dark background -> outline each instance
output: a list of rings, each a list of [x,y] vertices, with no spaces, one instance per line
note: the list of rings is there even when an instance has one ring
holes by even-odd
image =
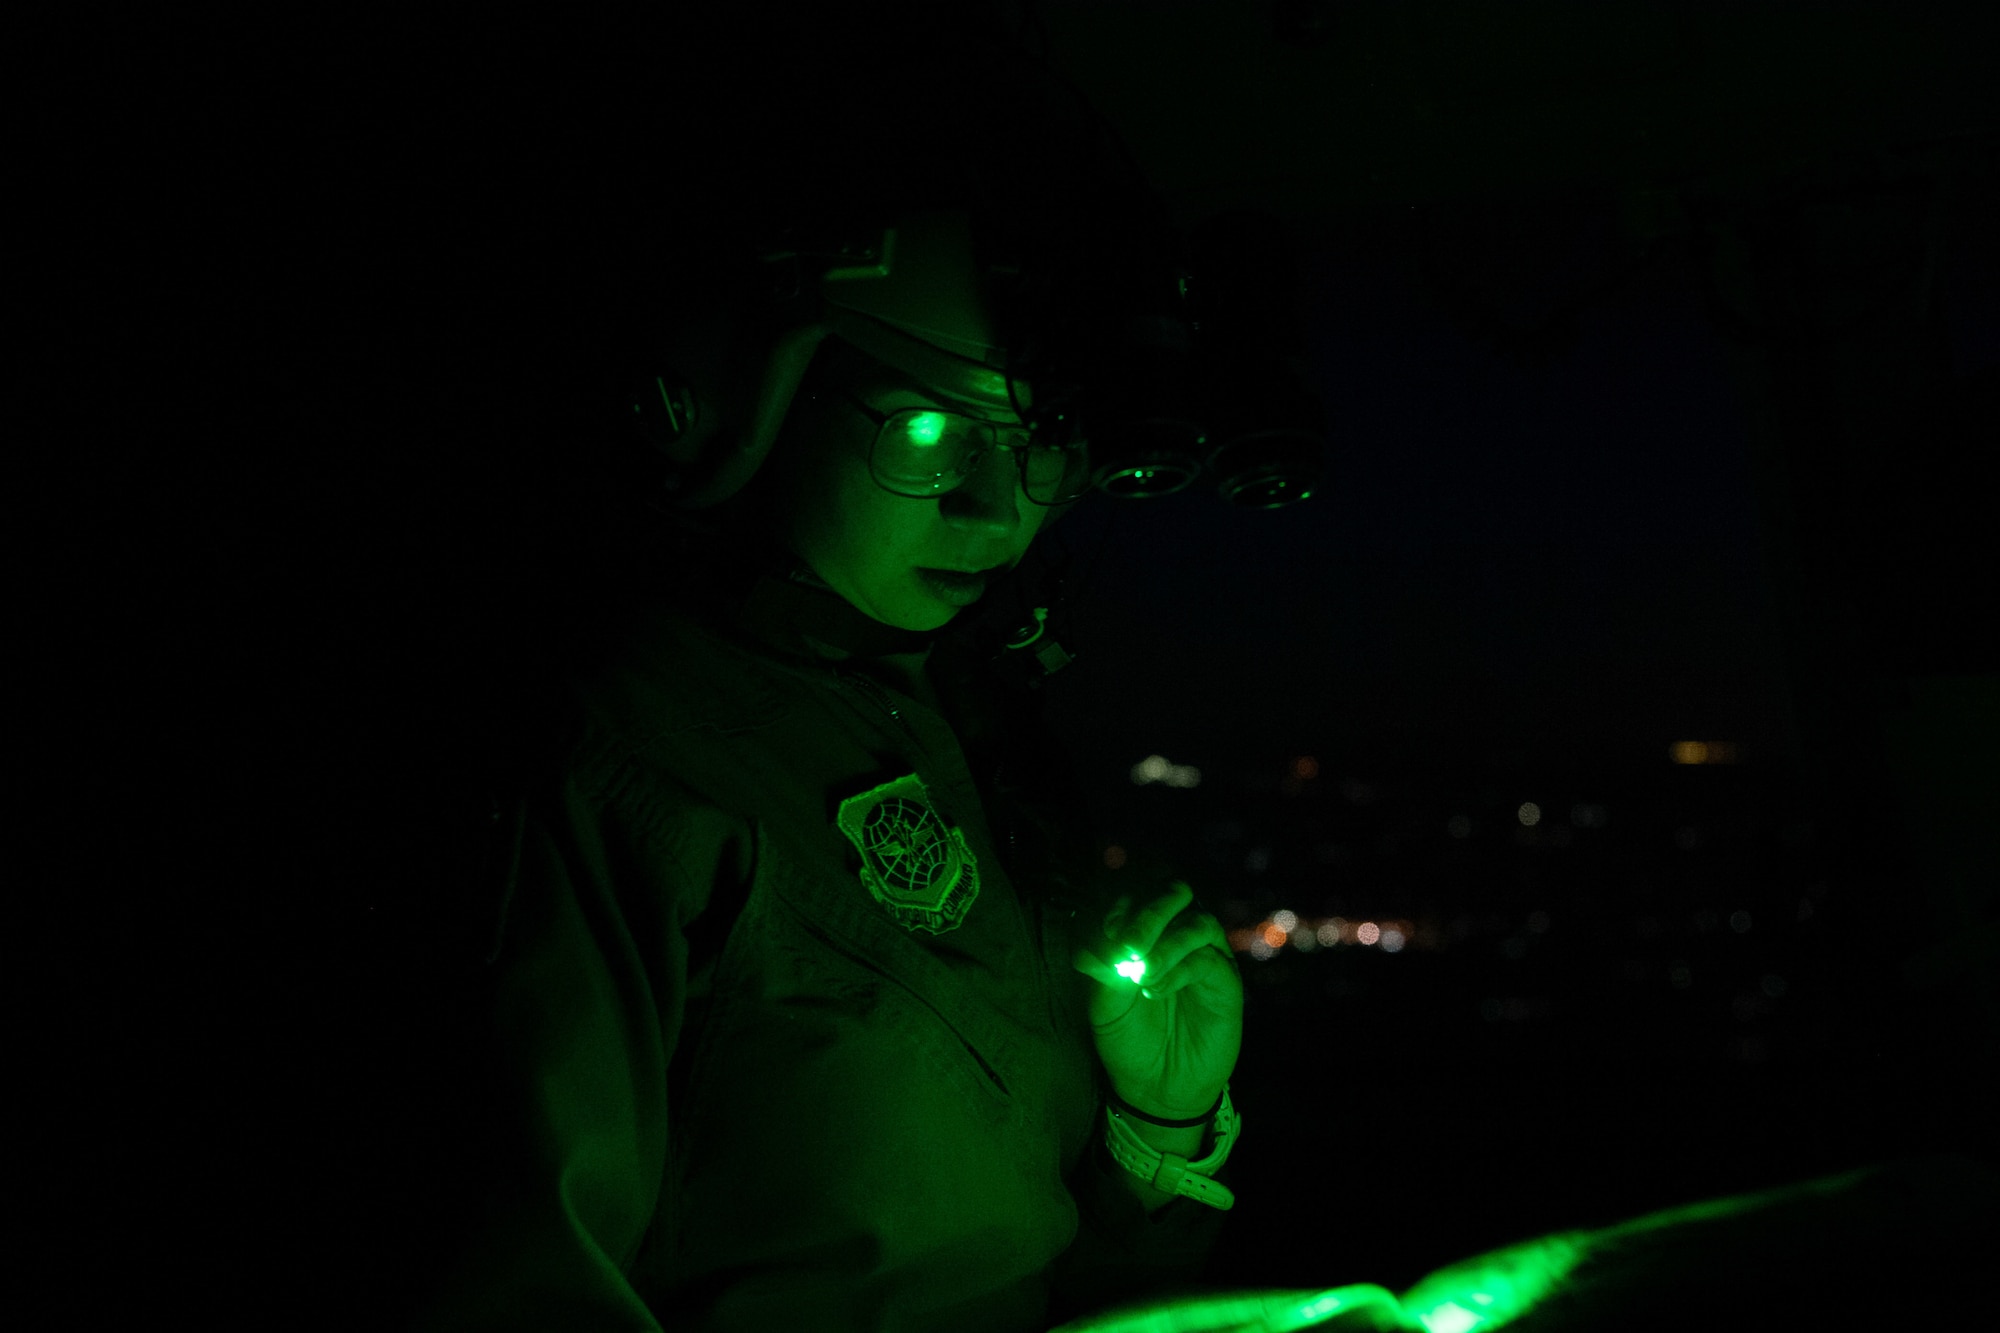
[[[1249,991],[1235,1216],[1213,1276],[1240,1285],[1402,1284],[1447,1260],[1515,1238],[1922,1151],[1993,1156],[1995,736],[1990,456],[2000,381],[2000,218],[1990,32],[1973,7],[1874,4],[1044,4],[1054,59],[1116,124],[1184,225],[1231,207],[1270,209],[1297,241],[1309,376],[1329,408],[1330,467],[1313,500],[1282,512],[1234,513],[1199,488],[1143,505],[1084,504],[1062,530],[1092,570],[1066,633],[1079,658],[1050,684],[1050,711],[1095,801],[1099,844],[1172,857],[1233,932],[1272,914],[1411,922],[1400,953],[1353,943],[1242,958]],[[509,527],[535,474],[456,442],[395,454],[307,429],[325,405],[396,397],[337,377],[302,311],[341,295],[318,256],[343,238],[313,223],[314,140],[286,123],[292,76],[335,60],[289,29],[139,25],[108,33],[42,28],[23,142],[45,180],[18,281],[44,302],[32,473],[24,720],[38,805],[25,826],[21,1000],[30,1063],[49,1062],[28,1171],[56,1187],[55,1252],[212,1297],[219,1277],[282,1294],[313,1256],[259,1230],[256,1168],[322,1194],[324,1230],[355,1201],[302,1165],[322,1157],[261,1111],[271,1097],[358,1117],[380,1104],[349,1053],[313,1049],[342,1000],[384,968],[381,892],[340,883],[389,811],[408,828],[477,817],[478,793],[418,742],[395,678],[449,658],[460,606],[535,573],[534,541]],[[339,49],[355,106],[402,46],[391,31]],[[1202,771],[1197,787],[1133,784],[1131,766],[1154,753]],[[1675,763],[1681,742],[1733,745],[1730,763]],[[104,1282],[79,1282],[63,1308],[117,1299]]]
[[[1418,938],[1396,955],[1351,943],[1242,960],[1251,995],[1237,1088],[1244,1215],[1225,1237],[1221,1271],[1272,1285],[1409,1281],[1450,1254],[1924,1151],[1992,1156],[1997,788],[1986,768],[2000,708],[1988,591],[1994,558],[1983,469],[2000,403],[2000,234],[1991,85],[1963,62],[1992,37],[1965,9],[1878,6],[1194,5],[1145,25],[1125,6],[1049,6],[1057,47],[1188,219],[1251,204],[1286,216],[1304,255],[1310,362],[1332,418],[1330,473],[1313,501],[1282,512],[1234,513],[1191,490],[1144,507],[1079,509],[1065,535],[1087,554],[1103,541],[1072,680],[1051,682],[1051,711],[1103,800],[1104,846],[1167,848],[1240,942],[1274,913],[1414,922]],[[1130,767],[1154,753],[1202,772],[1196,788],[1133,783]],[[1731,743],[1730,763],[1676,763],[1686,741]]]

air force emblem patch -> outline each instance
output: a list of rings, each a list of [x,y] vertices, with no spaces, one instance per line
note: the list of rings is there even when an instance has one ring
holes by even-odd
[[[977,862],[960,829],[947,826],[932,806],[921,778],[915,772],[842,801],[837,818],[838,827],[860,854],[860,881],[904,928],[941,934],[959,926],[979,894]]]

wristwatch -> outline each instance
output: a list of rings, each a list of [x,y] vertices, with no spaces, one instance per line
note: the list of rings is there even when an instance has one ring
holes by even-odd
[[[1226,1161],[1240,1133],[1241,1122],[1225,1087],[1220,1107],[1213,1121],[1215,1141],[1209,1154],[1198,1161],[1191,1161],[1178,1155],[1157,1150],[1140,1138],[1116,1104],[1107,1104],[1107,1146],[1117,1163],[1163,1192],[1189,1198],[1204,1205],[1226,1211],[1233,1207],[1234,1193],[1211,1177]]]

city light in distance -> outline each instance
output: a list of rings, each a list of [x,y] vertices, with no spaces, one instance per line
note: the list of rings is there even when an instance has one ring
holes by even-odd
[[[1600,829],[1608,826],[1609,810],[1604,805],[1584,802],[1570,806],[1570,824],[1579,829]],[[1519,804],[1513,813],[1517,824],[1524,828],[1540,827],[1550,815],[1539,802],[1525,801]],[[1445,826],[1445,835],[1454,840],[1462,840],[1470,836],[1474,827],[1472,818],[1462,812],[1451,815]],[[1551,836],[1556,845],[1568,846],[1568,830],[1558,823],[1550,826]]]
[[[1227,932],[1231,948],[1260,962],[1273,957],[1288,944],[1302,954],[1343,945],[1377,949],[1394,954],[1409,946],[1436,947],[1420,941],[1416,925],[1405,918],[1347,919],[1338,916],[1307,920],[1289,909],[1281,909],[1257,924]]]
[[[1154,783],[1180,788],[1191,788],[1199,785],[1201,776],[1199,769],[1191,766],[1172,764],[1162,756],[1154,753],[1133,766],[1131,770],[1131,780],[1134,785],[1148,785]]]
[[[1296,797],[1303,792],[1308,784],[1319,776],[1320,768],[1315,756],[1306,755],[1297,757],[1286,767],[1285,772],[1279,783],[1279,789],[1286,796]]]
[[[1740,747],[1734,742],[1677,741],[1669,747],[1669,757],[1675,765],[1726,765],[1738,763]]]

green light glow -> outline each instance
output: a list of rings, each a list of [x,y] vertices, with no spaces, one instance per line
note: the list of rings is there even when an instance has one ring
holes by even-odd
[[[1493,1333],[1573,1283],[1572,1274],[1594,1257],[1616,1253],[1627,1238],[1695,1222],[1713,1221],[1749,1214],[1777,1204],[1844,1191],[1862,1182],[1880,1168],[1866,1168],[1756,1193],[1733,1196],[1660,1211],[1599,1230],[1556,1233],[1475,1256],[1430,1273],[1400,1297],[1375,1284],[1354,1284],[1322,1291],[1255,1291],[1181,1299],[1147,1308],[1116,1311],[1063,1325],[1050,1333],[1286,1333],[1306,1328],[1396,1330],[1406,1333]]]
[[[908,417],[905,432],[906,441],[911,445],[927,447],[937,445],[943,436],[947,418],[941,413],[928,411],[915,413]]]
[[[1476,1327],[1482,1320],[1482,1315],[1467,1310],[1456,1304],[1447,1304],[1421,1317],[1421,1321],[1431,1333],[1464,1333]]]
[[[1385,1288],[1372,1284],[1351,1284],[1312,1295],[1296,1303],[1290,1310],[1278,1312],[1269,1322],[1269,1328],[1289,1333],[1293,1330],[1308,1328],[1327,1319],[1364,1310],[1393,1320],[1399,1311],[1396,1297]]]
[[[1839,1193],[1860,1183],[1876,1169],[1871,1167],[1791,1185],[1659,1211],[1596,1231],[1559,1233],[1484,1254],[1433,1272],[1400,1297],[1403,1316],[1428,1333],[1466,1333],[1497,1329],[1511,1322],[1561,1288],[1573,1272],[1596,1253],[1614,1250],[1625,1239],[1694,1222],[1713,1221],[1742,1215],[1805,1196]]]
[[[1468,1333],[1472,1330],[1494,1329],[1514,1320],[1554,1291],[1585,1257],[1589,1239],[1582,1233],[1564,1233],[1537,1239],[1474,1257],[1429,1274],[1399,1299],[1404,1316],[1427,1333]]]
[[[1168,1306],[1113,1312],[1062,1325],[1050,1333],[1216,1333],[1254,1330],[1258,1333],[1291,1333],[1337,1320],[1336,1328],[1401,1328],[1395,1295],[1375,1284],[1354,1284],[1328,1290],[1251,1292],[1181,1299]]]
[[[1705,1201],[1646,1215],[1594,1233],[1594,1240],[1606,1242],[1692,1222],[1720,1220],[1815,1194],[1835,1194],[1853,1188],[1878,1171],[1880,1167],[1870,1166],[1852,1171],[1759,1192]]]
[[[1145,961],[1138,959],[1117,963],[1114,968],[1119,974],[1137,983],[1144,977],[1146,969]]]

